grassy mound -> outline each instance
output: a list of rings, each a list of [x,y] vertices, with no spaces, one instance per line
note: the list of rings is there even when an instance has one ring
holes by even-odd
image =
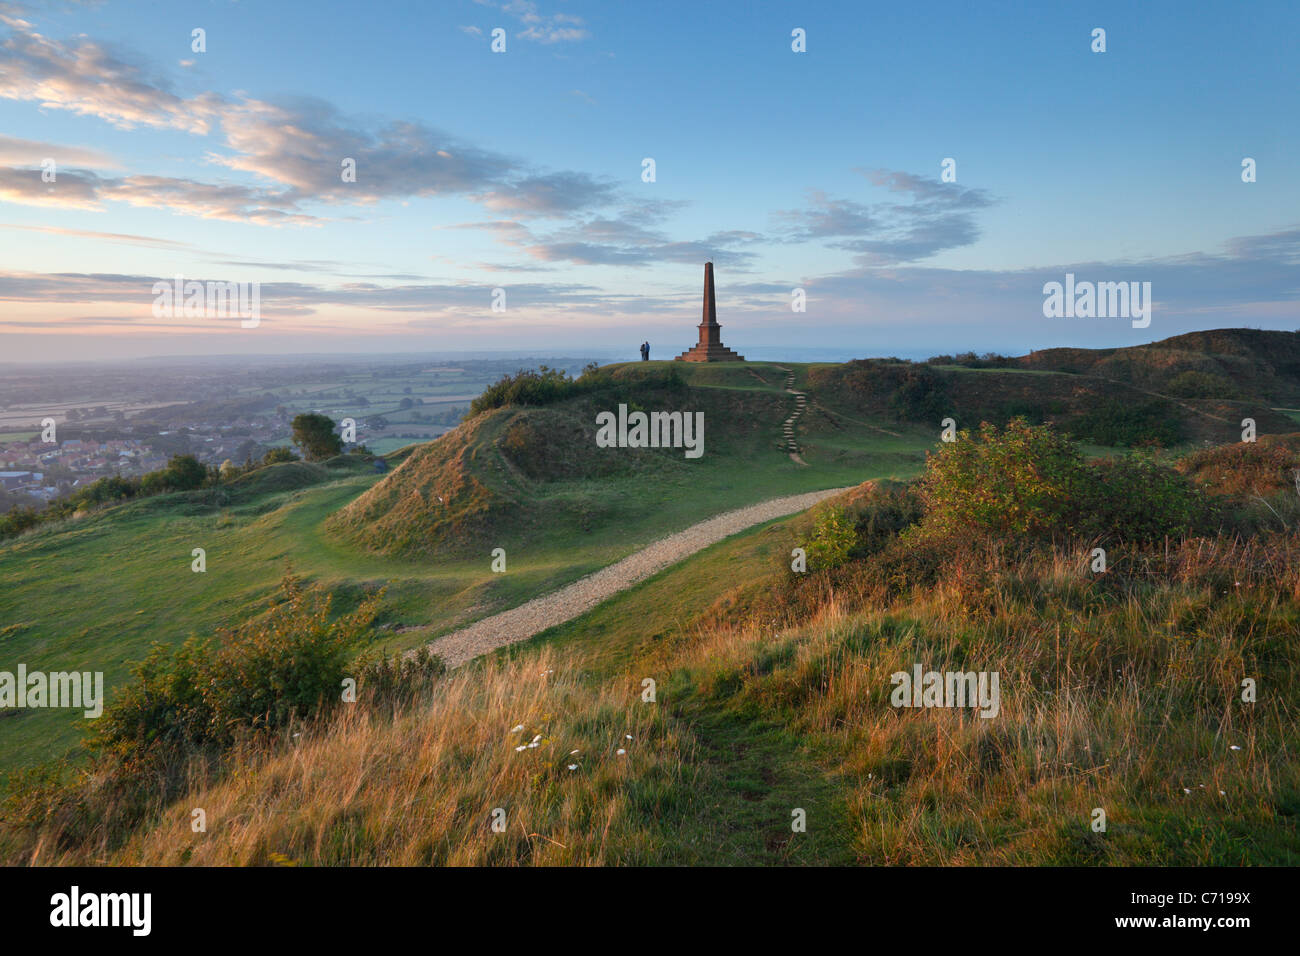
[[[764,459],[780,462],[775,440],[789,401],[773,394],[689,386],[671,382],[659,370],[613,367],[604,386],[542,406],[505,407],[482,412],[442,438],[414,450],[397,469],[329,521],[328,529],[343,540],[370,553],[414,557],[482,550],[484,541],[507,547],[613,529],[636,512],[653,511],[660,490],[689,483],[695,474]],[[596,447],[596,417],[599,411],[616,411],[621,402],[631,411],[675,410],[704,412],[706,461],[686,460],[682,449],[617,449]],[[612,486],[641,489],[641,494],[621,501],[609,493]]]

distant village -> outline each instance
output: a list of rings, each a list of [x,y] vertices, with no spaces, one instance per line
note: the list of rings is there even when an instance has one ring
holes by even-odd
[[[84,486],[100,478],[114,475],[137,476],[164,468],[173,454],[190,454],[204,464],[218,466],[228,460],[240,465],[249,458],[260,458],[270,446],[285,445],[291,430],[289,414],[244,417],[228,424],[190,423],[160,430],[124,424],[113,430],[124,434],[140,430],[141,437],[93,438],[67,438],[51,443],[39,440],[0,442],[0,488],[11,496],[21,495],[47,502]]]
[[[16,507],[39,508],[105,477],[133,478],[165,469],[175,455],[189,455],[210,468],[261,460],[271,448],[291,445],[293,416],[301,412],[320,412],[338,423],[346,416],[356,421],[358,441],[382,455],[408,443],[435,438],[457,424],[472,398],[503,374],[538,364],[532,357],[463,358],[452,365],[382,357],[347,361],[308,357],[255,361],[227,357],[156,362],[34,366],[0,365],[0,515]],[[576,373],[590,360],[564,357],[551,363]],[[42,420],[55,418],[54,441],[43,441]]]

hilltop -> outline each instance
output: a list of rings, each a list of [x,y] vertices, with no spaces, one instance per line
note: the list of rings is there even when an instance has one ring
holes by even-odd
[[[1245,329],[1220,329],[1187,333],[1149,344],[1123,348],[1101,349],[1059,348],[1040,350],[1014,360],[1017,368],[1059,371],[1116,381],[1176,397],[1193,399],[1250,398],[1293,407],[1300,404],[1300,333]]]
[[[873,359],[842,363],[635,363],[612,365],[591,373],[537,405],[513,405],[481,411],[441,440],[419,447],[406,462],[330,520],[327,527],[341,541],[369,553],[412,558],[464,554],[493,547],[530,548],[578,536],[620,535],[645,542],[644,530],[684,526],[684,519],[747,504],[772,495],[840,486],[858,478],[913,474],[948,417],[962,429],[1023,415],[1033,422],[1047,422],[1096,447],[1154,446],[1170,448],[1213,445],[1240,440],[1242,418],[1253,417],[1260,434],[1291,432],[1296,420],[1272,405],[1300,399],[1300,335],[1224,329],[1126,349],[1054,350],[999,362],[997,366]],[[622,403],[633,409],[702,411],[706,425],[706,455],[696,462],[671,449],[603,449],[596,446],[596,415]],[[793,436],[800,460],[793,464],[781,425],[798,410]],[[1217,363],[1201,351],[1218,343],[1230,351]],[[645,522],[651,512],[669,520]]]

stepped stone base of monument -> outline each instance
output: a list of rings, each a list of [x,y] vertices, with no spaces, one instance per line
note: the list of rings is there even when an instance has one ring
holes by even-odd
[[[676,360],[692,362],[709,362],[744,361],[743,357],[727,347],[720,345],[710,345],[706,346],[698,344],[689,350],[678,356]]]

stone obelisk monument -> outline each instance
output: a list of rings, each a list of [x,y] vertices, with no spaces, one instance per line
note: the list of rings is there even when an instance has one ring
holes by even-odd
[[[699,341],[695,346],[677,357],[679,361],[702,362],[744,361],[744,358],[722,344],[720,340],[720,327],[716,317],[716,304],[714,286],[713,265],[710,261],[705,264],[703,304],[703,320],[698,327],[699,331]]]

